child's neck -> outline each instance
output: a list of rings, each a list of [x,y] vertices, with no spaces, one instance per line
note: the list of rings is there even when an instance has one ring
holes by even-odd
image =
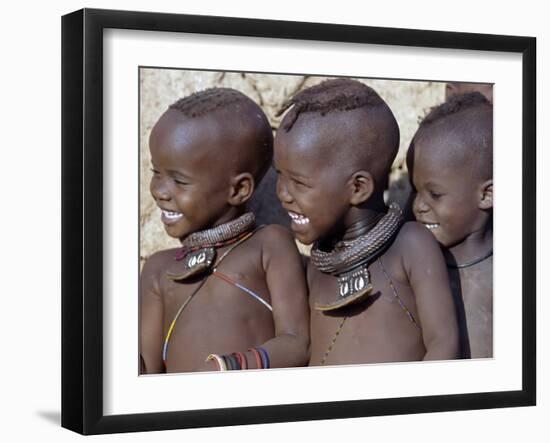
[[[244,214],[245,210],[244,206],[237,207],[231,207],[224,213],[213,223],[198,230],[188,234],[185,237],[178,239],[182,242],[191,235],[198,233],[196,232],[201,232],[206,231],[234,220]]]
[[[386,213],[387,208],[382,200],[376,204],[372,203],[364,207],[355,207],[351,208],[344,223],[344,228],[339,237],[336,241],[350,241],[368,233],[380,220]]]
[[[244,206],[241,206],[237,207],[233,206],[226,212],[214,223],[212,227],[215,227],[229,222],[239,217],[244,214],[245,210]]]
[[[454,265],[461,265],[472,262],[485,256],[491,253],[493,247],[492,234],[492,227],[489,222],[487,227],[478,231],[475,231],[469,235],[460,243],[445,250],[444,253],[447,263]]]
[[[360,219],[354,222],[346,228],[342,236],[342,241],[350,241],[363,235],[369,232],[380,220],[384,214],[383,212],[373,212],[370,214],[366,214],[365,218]]]

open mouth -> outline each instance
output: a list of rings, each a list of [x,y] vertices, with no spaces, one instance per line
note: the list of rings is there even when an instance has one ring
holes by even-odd
[[[425,226],[430,230],[432,230],[440,226],[440,224],[438,223],[421,223]]]
[[[184,216],[183,215],[183,214],[179,212],[165,210],[165,209],[160,208],[161,210],[161,217],[163,222],[169,224],[177,221]]]
[[[310,222],[309,218],[306,217],[302,215],[296,213],[292,211],[288,211],[288,213],[293,222],[299,225],[304,225],[309,223]]]

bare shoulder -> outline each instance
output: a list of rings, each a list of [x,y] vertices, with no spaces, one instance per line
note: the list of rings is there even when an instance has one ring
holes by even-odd
[[[416,256],[427,248],[429,249],[434,248],[440,248],[434,236],[426,227],[419,223],[414,221],[410,222],[407,222],[403,225],[398,234],[394,243],[398,248],[408,253]]]
[[[147,278],[148,279],[155,278],[166,268],[168,264],[174,260],[174,256],[178,248],[174,248],[172,249],[162,250],[154,253],[146,260],[143,266],[141,274],[143,279]]]
[[[413,221],[405,223],[400,230],[391,248],[391,252],[395,253],[398,255],[406,273],[410,276],[411,271],[419,266],[430,268],[434,262],[439,262],[443,263],[443,256],[439,244],[431,232],[426,227],[419,223]]]
[[[290,231],[286,228],[280,225],[274,224],[267,225],[260,229],[256,235],[258,241],[261,241],[263,250],[270,249],[280,250],[282,248],[291,248],[296,249],[294,239]]]
[[[287,269],[296,267],[300,268],[300,255],[294,239],[290,231],[286,228],[279,225],[273,224],[263,227],[257,234],[257,240],[260,245],[262,253],[262,264],[264,270],[271,269],[271,265],[278,267],[283,267]]]
[[[439,244],[433,234],[424,226],[416,222],[408,222],[403,227],[400,233],[400,236],[395,243],[399,242],[398,247],[398,252],[401,258],[401,262],[408,279],[412,286],[417,285],[418,287],[420,281],[424,282],[420,286],[429,281],[431,286],[438,285],[443,285],[448,289],[448,276],[443,253]]]

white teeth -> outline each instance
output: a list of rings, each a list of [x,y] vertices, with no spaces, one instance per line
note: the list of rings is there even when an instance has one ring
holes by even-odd
[[[424,223],[424,224],[427,228],[431,230],[436,228],[440,226],[438,223],[430,224]]]
[[[160,209],[162,210],[161,211],[164,217],[165,217],[172,220],[182,217],[182,214],[178,212],[174,212]]]
[[[308,223],[310,222],[309,218],[303,216],[298,214],[291,211],[288,211],[288,213],[291,219],[297,224],[303,225]]]

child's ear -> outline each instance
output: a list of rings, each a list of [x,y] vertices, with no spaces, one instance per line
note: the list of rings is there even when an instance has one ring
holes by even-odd
[[[491,179],[486,181],[481,185],[480,192],[480,199],[478,205],[480,209],[484,210],[493,209],[493,180]]]
[[[251,173],[246,172],[237,175],[231,179],[231,183],[230,192],[228,200],[228,203],[235,206],[238,206],[243,204],[250,199],[254,191],[255,187],[255,180]]]
[[[351,194],[350,203],[353,205],[359,205],[365,202],[370,198],[374,191],[374,180],[371,174],[367,171],[361,170],[362,171],[355,172],[350,179],[349,183],[351,187]]]

